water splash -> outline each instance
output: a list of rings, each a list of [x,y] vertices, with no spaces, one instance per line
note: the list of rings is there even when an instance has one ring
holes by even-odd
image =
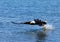
[[[54,29],[54,26],[51,24],[47,24],[42,27],[45,29],[50,30]]]

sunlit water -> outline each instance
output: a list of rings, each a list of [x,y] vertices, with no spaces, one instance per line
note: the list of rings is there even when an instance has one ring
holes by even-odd
[[[60,42],[60,0],[0,0],[0,42]],[[32,21],[33,19],[37,19],[36,18],[40,19],[44,21],[47,20],[47,24],[48,24],[50,25],[45,25],[47,28],[47,31],[44,31],[43,27],[37,25],[33,25],[19,24],[12,24],[11,21],[13,21],[17,23],[18,22]],[[52,30],[48,30],[49,28]]]

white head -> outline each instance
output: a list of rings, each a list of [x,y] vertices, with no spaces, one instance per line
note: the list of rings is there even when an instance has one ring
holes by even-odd
[[[35,21],[31,21],[30,23],[37,23]]]

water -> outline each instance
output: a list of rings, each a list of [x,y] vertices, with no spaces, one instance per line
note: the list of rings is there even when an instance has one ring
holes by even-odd
[[[53,30],[54,28],[52,24],[47,24],[41,27],[44,28],[48,30]]]
[[[0,42],[60,42],[60,0],[0,0]],[[33,26],[35,25],[31,26],[33,25],[18,24],[12,24],[11,21],[18,22],[32,21],[33,19],[37,18],[45,21],[46,19],[48,24],[52,24],[54,28],[53,30],[49,30],[45,32],[41,29],[43,28],[37,25]]]

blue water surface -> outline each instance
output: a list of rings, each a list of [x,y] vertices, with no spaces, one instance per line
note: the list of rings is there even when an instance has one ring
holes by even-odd
[[[60,0],[0,0],[0,42],[60,42]],[[33,25],[18,24],[12,24],[11,21],[18,22],[33,21],[31,20],[37,19],[37,18],[45,21],[46,19],[48,24],[52,24],[54,27],[55,28],[51,31],[47,31],[46,33],[43,33],[42,27],[41,27],[37,25],[33,26],[35,25],[31,26]]]

